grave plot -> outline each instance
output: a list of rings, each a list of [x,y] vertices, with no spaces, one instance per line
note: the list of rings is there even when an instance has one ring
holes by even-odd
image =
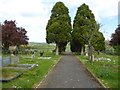
[[[2,74],[0,74],[0,82],[7,82],[12,80],[16,78],[21,76],[23,73],[19,71],[14,71],[16,70],[12,71],[14,70],[5,69],[1,69]]]
[[[0,76],[0,81],[3,82],[7,82],[12,80],[22,75],[23,73],[23,71],[28,70],[30,70],[39,65],[35,64],[19,64],[19,57],[17,56],[12,55],[11,57],[9,56],[2,58],[0,58],[0,62],[3,64],[0,65],[1,69],[0,67],[2,74]]]
[[[15,55],[10,56],[12,57],[9,56],[4,58],[0,60],[2,62],[2,66],[0,66],[6,69],[20,70],[29,70],[37,66],[36,64],[18,64],[19,62],[19,57]]]
[[[2,68],[6,69],[19,70],[30,70],[39,65],[36,64],[19,64],[15,65],[10,65]]]
[[[47,60],[51,59],[51,57],[38,57],[38,59]]]

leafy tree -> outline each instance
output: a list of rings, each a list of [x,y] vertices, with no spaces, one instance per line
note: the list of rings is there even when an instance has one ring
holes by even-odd
[[[78,8],[76,15],[74,19],[73,26],[72,39],[72,43],[76,43],[77,41],[77,47],[82,49],[80,49],[81,53],[84,49],[86,43],[88,46],[88,50],[89,48],[88,52],[89,60],[93,61],[92,60],[93,58],[92,55],[93,47],[94,45],[97,50],[101,45],[100,46],[98,42],[101,41],[104,45],[104,38],[102,34],[102,33],[99,32],[100,24],[95,21],[95,19],[94,15],[91,10],[90,10],[88,5],[84,4],[83,4],[79,7]],[[94,38],[96,37],[97,39]]]
[[[110,45],[114,47],[113,48],[116,50],[117,54],[119,54],[120,56],[120,24],[119,24],[115,31],[116,32],[112,34],[110,42]]]
[[[111,38],[110,43],[112,46],[119,45],[120,45],[120,26],[119,24],[115,31],[116,32],[112,34]]]
[[[46,37],[47,44],[48,43],[55,43],[56,45],[56,54],[58,54],[58,50],[60,52],[65,51],[65,48],[67,44],[70,40],[70,36],[71,38],[70,34],[72,29],[71,28],[71,19],[69,15],[68,8],[62,3],[64,2],[57,2],[53,7],[51,11],[51,15],[49,21],[48,19],[48,23],[46,27],[46,34],[47,32]]]
[[[3,25],[2,26],[2,44],[3,50],[8,51],[9,47],[9,46],[13,46],[18,45],[16,46],[20,45],[24,45],[28,44],[28,37],[26,35],[27,31],[23,28],[22,27],[20,28],[16,26],[16,22],[14,21],[9,21],[5,20]]]

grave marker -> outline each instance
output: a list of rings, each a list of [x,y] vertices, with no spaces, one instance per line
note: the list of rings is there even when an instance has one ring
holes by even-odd
[[[6,57],[1,59],[3,60],[0,60],[2,62],[2,66],[6,66],[11,64],[10,56]]]
[[[15,54],[11,60],[11,64],[18,64],[19,60],[19,57],[16,55]]]

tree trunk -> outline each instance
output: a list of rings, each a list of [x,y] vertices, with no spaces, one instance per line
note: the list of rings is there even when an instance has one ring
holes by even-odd
[[[83,52],[83,46],[81,49],[81,55],[85,54]]]
[[[59,50],[58,44],[56,44],[56,55],[59,55],[58,48]]]
[[[3,50],[5,54],[8,54],[9,48],[9,44],[6,43],[3,47]]]
[[[88,59],[90,60],[91,59],[90,54],[90,45],[88,45]]]

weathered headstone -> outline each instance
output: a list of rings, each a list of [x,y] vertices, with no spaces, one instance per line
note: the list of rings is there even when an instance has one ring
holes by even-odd
[[[32,59],[29,61],[34,61],[35,55],[36,54],[32,54],[30,58]]]
[[[2,62],[2,66],[6,66],[11,64],[10,56],[6,57],[1,59],[3,60],[0,62]]]
[[[31,57],[33,60],[35,58],[35,54],[32,54]]]
[[[11,64],[18,64],[19,60],[19,57],[16,55],[14,55],[11,59]]]

